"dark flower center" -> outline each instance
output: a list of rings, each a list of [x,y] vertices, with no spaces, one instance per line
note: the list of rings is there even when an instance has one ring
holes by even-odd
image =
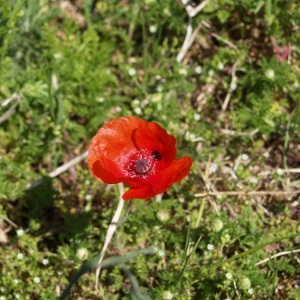
[[[134,165],[134,170],[135,168],[136,173],[143,174],[147,173],[150,169],[151,168],[151,164],[149,160],[144,158],[141,158],[136,161]]]
[[[161,154],[157,151],[140,150],[140,151],[132,155],[129,160],[125,168],[127,169],[129,176],[137,177],[141,177],[144,178],[155,172],[157,161],[161,160],[162,159]]]

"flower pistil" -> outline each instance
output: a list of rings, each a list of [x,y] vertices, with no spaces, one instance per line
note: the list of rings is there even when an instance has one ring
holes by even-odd
[[[124,166],[125,169],[130,177],[136,177],[143,178],[150,175],[150,174],[154,174],[157,161],[158,161],[162,159],[161,154],[157,151],[140,150],[139,152],[133,154]]]

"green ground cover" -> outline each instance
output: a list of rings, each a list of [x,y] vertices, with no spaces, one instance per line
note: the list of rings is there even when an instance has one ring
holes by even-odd
[[[92,178],[84,159],[59,174],[50,173],[85,152],[92,137],[104,123],[120,116],[134,115],[149,121],[155,121],[177,138],[178,156],[192,156],[193,165],[189,176],[164,194],[161,202],[133,200],[127,202],[116,234],[106,253],[111,263],[101,271],[99,290],[95,290],[95,272],[86,272],[72,287],[69,299],[300,299],[300,142],[300,2],[291,0],[239,1],[166,1],[28,0],[0,0],[0,295],[0,299],[57,299],[84,262],[98,255],[119,197],[117,186],[103,185]],[[189,30],[193,30],[186,47],[182,46]],[[202,3],[202,10],[188,17]]]

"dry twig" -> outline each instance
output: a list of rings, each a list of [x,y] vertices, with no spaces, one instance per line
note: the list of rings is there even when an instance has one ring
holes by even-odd
[[[18,224],[17,226],[15,223],[5,216],[1,214],[0,213],[0,218],[1,218],[7,222],[8,223],[15,228],[18,228]]]
[[[21,96],[18,94],[14,93],[11,97],[4,100],[1,104],[2,108],[3,107],[9,104],[11,101],[16,100],[16,101],[0,118],[0,123],[2,123],[8,119],[15,111],[15,108],[20,104],[21,100]]]
[[[226,111],[227,108],[232,94],[235,89],[236,84],[238,77],[237,79],[236,73],[236,69],[238,65],[238,61],[236,61],[233,65],[232,67],[231,74],[232,77],[229,89],[227,94],[224,100],[222,107],[222,111]]]
[[[229,41],[223,38],[219,35],[215,33],[212,33],[211,35],[216,38],[216,39],[221,41],[226,44],[230,47],[236,50],[237,49],[239,48],[236,46],[236,45]]]
[[[274,196],[283,195],[287,195],[300,194],[300,190],[297,190],[293,191],[224,191],[212,192],[208,192],[198,193],[193,196],[197,197],[216,196],[226,195],[229,196],[238,196],[257,195],[261,196],[268,195],[276,195]]]
[[[198,14],[209,2],[211,0],[205,0],[202,2],[196,7],[192,7],[188,0],[182,0],[183,5],[184,5],[188,15],[189,19],[187,30],[184,42],[181,49],[178,54],[176,58],[177,62],[181,62],[185,56],[188,50],[191,46],[197,34],[201,27],[201,22],[193,32],[192,22],[192,18]]]
[[[177,62],[181,62],[185,56],[191,44],[191,42],[190,42],[193,30],[192,25],[192,19],[193,18],[189,17],[189,22],[187,28],[185,39],[181,49],[176,58]]]
[[[49,177],[52,178],[56,177],[68,170],[72,167],[79,163],[87,157],[88,153],[88,151],[85,151],[85,152],[77,156],[68,162],[64,164],[48,174]],[[37,186],[43,182],[43,179],[40,179],[32,183],[27,186],[27,189],[33,188]]]
[[[300,173],[300,168],[293,168],[291,169],[281,169],[281,171],[279,172],[286,173],[293,173],[297,174]],[[267,171],[265,171],[257,174],[260,176],[264,176],[273,174],[278,172],[278,168],[277,170]]]
[[[234,210],[232,206],[227,202],[224,202],[224,204],[228,209],[231,215],[235,218],[239,217],[238,216],[238,215]]]
[[[68,162],[49,173],[49,177],[52,178],[59,176],[61,174],[77,164],[83,160],[88,156],[88,151],[85,151],[85,152],[77,156]]]
[[[296,250],[286,251],[280,252],[265,259],[255,264],[257,266],[269,261],[270,260],[277,257],[291,254],[298,253],[300,252],[300,249],[298,249]]]
[[[255,129],[249,132],[238,132],[234,130],[224,129],[220,129],[221,133],[232,136],[247,136],[251,137],[260,131],[259,130],[258,128]]]
[[[220,211],[220,207],[209,194],[212,193],[217,193],[215,188],[211,182],[209,174],[210,174],[211,158],[210,156],[206,165],[205,174],[202,174],[200,171],[200,174],[205,184],[206,188],[208,191],[212,189],[215,191],[213,192],[207,192],[207,199],[210,204],[216,213],[219,213]]]
[[[202,10],[204,9],[207,4],[208,4],[210,0],[205,0],[201,2],[198,6],[194,7],[190,4],[190,1],[186,0],[182,0],[183,5],[184,5],[189,17],[193,18],[195,16]]]
[[[236,281],[233,281],[235,291],[238,299],[241,299],[237,286]]]

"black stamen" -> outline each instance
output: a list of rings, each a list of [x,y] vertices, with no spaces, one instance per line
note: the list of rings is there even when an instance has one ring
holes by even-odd
[[[161,154],[157,151],[152,151],[151,153],[152,157],[156,160],[161,160],[162,159]]]

